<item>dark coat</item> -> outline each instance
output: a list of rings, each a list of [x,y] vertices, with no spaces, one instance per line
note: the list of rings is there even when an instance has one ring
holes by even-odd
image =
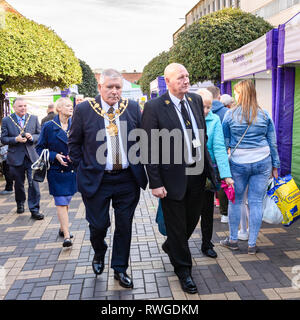
[[[38,156],[34,147],[38,140],[41,129],[37,116],[31,115],[29,120],[24,130],[32,135],[33,139],[31,142],[29,139],[26,143],[22,143],[16,142],[15,138],[20,134],[20,130],[15,124],[8,116],[3,118],[2,122],[1,131],[1,141],[3,145],[8,145],[7,164],[14,166],[19,166],[23,164],[24,158],[26,154],[33,164],[37,160]],[[18,122],[15,112],[11,116],[14,121],[18,124]],[[26,113],[25,118],[25,124],[29,116],[30,115]]]
[[[103,117],[97,114],[90,105],[89,101],[84,101],[76,106],[72,122],[68,144],[70,157],[77,169],[77,180],[78,190],[87,197],[92,197],[100,186],[106,165],[98,162],[96,156],[98,149],[103,145],[104,141],[100,141],[98,134],[99,130],[105,129],[105,123]],[[137,102],[130,100],[128,106],[124,112],[120,117],[120,121],[126,121],[127,125],[127,132],[121,131],[122,137],[127,140],[127,153],[131,146],[135,144],[135,141],[128,141],[128,135],[131,130],[140,127],[141,115],[140,107]],[[147,185],[147,179],[144,167],[141,163],[133,164],[129,162],[129,166],[132,172],[134,178],[139,187],[145,189]],[[96,102],[101,105],[101,99],[99,94],[96,98]]]
[[[41,122],[41,126],[43,126],[43,124],[49,121],[53,120],[56,115],[54,112],[49,112],[46,117],[43,118]]]
[[[53,122],[54,121],[60,125],[59,117],[57,114],[52,121],[49,121],[43,125],[41,134],[36,147],[37,153],[40,155],[43,149],[49,149],[50,157],[50,168],[47,173],[47,177],[49,186],[49,191],[51,195],[56,196],[69,196],[75,194],[77,190],[76,185],[76,173],[72,163],[68,163],[67,167],[61,165],[56,158],[56,154],[59,153],[66,156],[68,153],[67,141],[68,141],[67,133]],[[71,123],[71,117],[69,120],[68,129],[70,129]]]
[[[152,190],[163,186],[167,189],[167,197],[171,199],[178,200],[183,199],[187,185],[186,164],[184,160],[184,156],[182,151],[181,163],[176,162],[175,155],[175,149],[174,140],[171,139],[170,146],[170,164],[163,164],[162,157],[164,151],[162,147],[162,140],[159,141],[157,149],[159,156],[157,163],[152,163],[150,158],[148,161],[150,163],[146,165],[149,181],[149,185]],[[142,116],[142,128],[148,133],[148,157],[153,151],[153,147],[151,139],[151,130],[156,129],[161,130],[166,129],[170,132],[175,129],[179,129],[181,132],[183,146],[184,133],[180,121],[168,92],[159,97],[146,102]],[[204,129],[204,147],[203,145],[204,157],[204,174],[215,182],[214,172],[210,156],[206,146],[207,141],[205,117],[204,119],[202,99],[199,95],[188,93],[187,96],[195,119],[197,123],[198,129]]]

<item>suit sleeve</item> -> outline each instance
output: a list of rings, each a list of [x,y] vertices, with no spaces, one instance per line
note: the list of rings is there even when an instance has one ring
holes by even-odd
[[[159,129],[157,117],[155,113],[154,106],[150,104],[146,103],[142,115],[142,119],[141,126],[146,132],[148,139],[148,152],[146,162],[146,168],[149,180],[149,185],[150,189],[155,189],[163,186],[163,184],[160,173],[158,164],[151,164],[151,152],[154,152],[151,148],[151,131],[154,129]]]
[[[1,129],[1,141],[3,145],[16,145],[19,143],[14,139],[17,137],[10,137],[9,134],[8,124],[7,122],[8,118],[4,119],[3,118]]]
[[[78,105],[75,109],[75,111],[72,119],[72,123],[70,129],[70,134],[68,140],[68,144],[69,156],[75,167],[77,167],[82,159],[82,146],[84,138],[83,131],[82,115],[80,113],[80,108]]]
[[[37,117],[33,117],[35,118],[35,131],[32,135],[33,140],[28,142],[31,144],[36,144],[38,142],[40,133],[41,133],[41,127]]]

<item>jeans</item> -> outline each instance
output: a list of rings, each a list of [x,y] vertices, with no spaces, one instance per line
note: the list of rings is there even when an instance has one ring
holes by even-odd
[[[263,198],[266,193],[269,179],[271,175],[272,168],[271,155],[265,159],[254,163],[244,164],[238,164],[230,160],[230,165],[233,181],[234,179],[235,197],[235,203],[230,202],[228,211],[229,215],[229,222],[230,240],[237,241],[238,239],[238,232],[241,216],[242,207],[244,206],[243,199],[246,188],[248,184],[249,225],[249,234],[248,245],[252,247],[256,245],[256,240],[261,226],[263,213]]]

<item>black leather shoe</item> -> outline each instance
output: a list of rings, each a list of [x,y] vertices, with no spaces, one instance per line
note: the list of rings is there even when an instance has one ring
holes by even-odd
[[[59,235],[60,237],[64,237],[64,235],[63,231],[59,229]],[[70,239],[74,238],[73,237],[73,234],[70,233]]]
[[[133,288],[133,283],[130,277],[124,272],[116,272],[115,270],[114,274],[114,278],[119,281],[120,286],[121,286],[125,288]]]
[[[102,259],[100,256],[100,258],[95,255],[92,262],[92,266],[93,270],[96,275],[97,276],[101,274],[102,274],[102,273],[104,269],[104,256]]]
[[[17,203],[17,213],[19,214],[24,213],[24,203]]]
[[[196,294],[198,291],[196,286],[191,276],[189,276],[185,277],[179,278],[181,286],[183,291],[188,293],[191,294]]]
[[[203,254],[209,257],[213,258],[217,258],[217,254],[214,249],[210,248],[209,249],[203,250],[202,249]]]
[[[31,212],[31,218],[35,220],[40,220],[44,219],[44,215],[38,212]]]
[[[63,243],[63,247],[68,247],[72,246],[72,240],[71,242],[70,238],[65,238],[67,239],[64,239]]]

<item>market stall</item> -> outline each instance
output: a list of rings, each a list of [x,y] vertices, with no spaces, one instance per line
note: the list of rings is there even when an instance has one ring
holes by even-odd
[[[227,53],[221,54],[221,94],[227,93],[228,94],[233,95],[233,87],[236,82],[245,79],[252,79],[254,80],[257,93],[258,102],[262,108],[268,111],[271,116],[273,116],[275,111],[276,93],[276,87],[277,71],[276,73],[277,61],[278,29],[273,29],[261,37],[253,41],[234,51]]]
[[[300,12],[286,23],[278,27],[278,60],[277,83],[276,108],[275,118],[277,133],[279,153],[281,162],[281,175],[285,175],[291,173],[298,186],[300,185]]]

